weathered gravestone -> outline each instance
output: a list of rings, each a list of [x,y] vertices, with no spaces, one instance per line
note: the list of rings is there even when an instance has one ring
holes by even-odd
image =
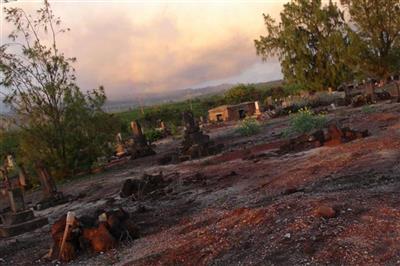
[[[132,137],[128,139],[127,144],[127,148],[130,154],[132,159],[134,159],[151,155],[154,155],[155,153],[152,148],[148,144],[145,136],[142,131],[141,127],[138,121],[132,121],[131,123]]]
[[[209,136],[203,133],[195,120],[192,112],[188,111],[183,113],[183,120],[185,128],[184,137],[180,151],[181,155],[179,158],[182,161],[190,159],[193,159],[214,154],[218,153],[222,149],[222,145],[215,145],[213,141],[211,141]]]
[[[116,156],[121,157],[125,155],[126,155],[126,150],[123,143],[121,133],[118,133],[116,137],[116,143],[115,152]]]
[[[49,173],[47,169],[41,162],[36,165],[36,170],[40,180],[42,191],[42,199],[36,204],[36,208],[40,210],[40,209],[44,209],[61,204],[68,202],[68,198],[64,196],[62,192],[59,192],[53,179]]]
[[[4,181],[3,190],[6,190],[9,204],[10,206],[10,211],[5,213],[0,214],[0,237],[8,237],[21,234],[27,232],[34,230],[43,226],[47,224],[48,222],[47,218],[43,217],[35,217],[32,210],[26,209],[23,193],[22,187],[13,187],[8,176],[7,170],[2,169],[1,171]]]

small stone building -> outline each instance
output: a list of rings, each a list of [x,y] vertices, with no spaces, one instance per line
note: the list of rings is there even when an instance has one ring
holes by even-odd
[[[258,102],[245,102],[235,105],[225,105],[214,108],[208,111],[209,121],[214,122],[237,121],[243,119],[247,116],[252,116],[260,113],[259,106]]]

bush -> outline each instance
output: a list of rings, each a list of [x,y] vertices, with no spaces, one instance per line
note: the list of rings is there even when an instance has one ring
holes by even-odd
[[[163,138],[163,134],[160,130],[152,129],[146,132],[145,133],[146,139],[151,143],[156,141],[162,138]]]
[[[247,118],[243,120],[239,126],[236,131],[241,135],[244,136],[250,136],[259,133],[261,128],[259,122],[252,118]]]
[[[326,117],[323,115],[315,115],[310,109],[306,107],[299,110],[297,113],[290,115],[289,128],[284,132],[284,136],[289,136],[295,134],[304,134],[309,133],[314,130],[322,129],[326,125],[327,121]]]

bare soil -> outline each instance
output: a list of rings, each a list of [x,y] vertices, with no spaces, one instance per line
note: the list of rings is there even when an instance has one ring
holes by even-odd
[[[276,151],[284,141],[280,134],[289,122],[287,117],[269,120],[265,122],[260,133],[251,137],[240,137],[234,132],[234,124],[207,130],[214,141],[226,144],[222,154],[179,164],[162,166],[157,165],[157,159],[179,145],[179,140],[167,139],[157,143],[156,156],[138,159],[103,173],[61,185],[59,190],[76,197],[72,202],[41,211],[34,214],[48,216],[51,223],[68,211],[74,211],[79,215],[91,213],[98,208],[111,208],[121,206],[132,214],[132,218],[140,227],[141,237],[131,243],[121,244],[117,249],[101,254],[82,253],[69,265],[327,265],[395,265],[400,263],[400,104],[376,104],[372,113],[363,112],[361,108],[342,108],[328,113],[329,120],[357,130],[369,129],[369,137],[333,147],[321,147],[301,152],[279,155]],[[16,237],[0,240],[0,263],[6,265],[43,265],[60,264],[56,261],[45,261],[41,258],[46,254],[51,243],[49,226]],[[140,178],[143,173],[156,173],[161,172],[173,182],[163,190],[145,197],[138,202],[131,199],[121,199],[118,195],[123,180],[130,178]],[[332,207],[336,217],[326,219],[315,214],[320,206]],[[34,203],[41,196],[38,191],[27,194],[27,200]],[[137,206],[145,205],[145,212]]]

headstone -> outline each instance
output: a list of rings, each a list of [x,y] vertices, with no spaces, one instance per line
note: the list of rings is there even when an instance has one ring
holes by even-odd
[[[68,202],[68,198],[64,196],[62,192],[59,192],[53,179],[46,168],[42,163],[38,163],[36,166],[36,170],[38,174],[41,185],[42,191],[42,199],[36,205],[36,209],[43,209],[47,208]]]
[[[7,165],[8,169],[14,169],[15,165],[14,159],[12,155],[7,155]]]
[[[141,127],[138,121],[132,121],[131,124],[131,129],[134,137],[139,139],[143,138],[143,135]]]
[[[256,101],[254,102],[255,106],[255,115],[257,116],[261,115],[261,113],[259,103],[260,102]]]
[[[23,165],[19,165],[18,167],[19,173],[19,177],[18,175],[19,181],[20,186],[24,189],[29,185],[29,183],[28,179],[27,174]]]
[[[146,138],[142,131],[141,127],[138,121],[132,121],[131,123],[132,135],[131,139],[128,140],[128,149],[132,159],[134,159],[151,155],[154,155],[155,153],[152,148],[148,145]]]
[[[160,122],[160,126],[161,130],[165,131],[167,129],[165,125],[164,121],[161,120]]]
[[[37,170],[42,188],[43,194],[43,198],[53,198],[58,192],[57,193],[57,188],[53,179],[50,175],[45,167],[41,165],[36,166]]]
[[[180,151],[181,155],[180,157],[182,162],[184,160],[197,158],[214,154],[220,151],[222,147],[220,145],[216,145],[211,141],[209,136],[204,134],[200,129],[194,118],[193,112],[188,111],[183,113],[183,121],[185,126],[184,137]]]
[[[122,137],[121,133],[118,133],[116,137],[116,139],[118,143],[122,143]]]
[[[118,133],[116,137],[116,143],[115,150],[116,156],[120,157],[121,156],[125,155],[126,153],[126,151],[123,144],[121,133]]]
[[[21,234],[38,228],[48,223],[47,218],[43,217],[35,217],[32,210],[26,209],[22,188],[18,187],[11,187],[11,185],[8,189],[7,194],[11,212],[1,214],[0,217],[1,221],[0,228],[0,237],[8,237]]]

